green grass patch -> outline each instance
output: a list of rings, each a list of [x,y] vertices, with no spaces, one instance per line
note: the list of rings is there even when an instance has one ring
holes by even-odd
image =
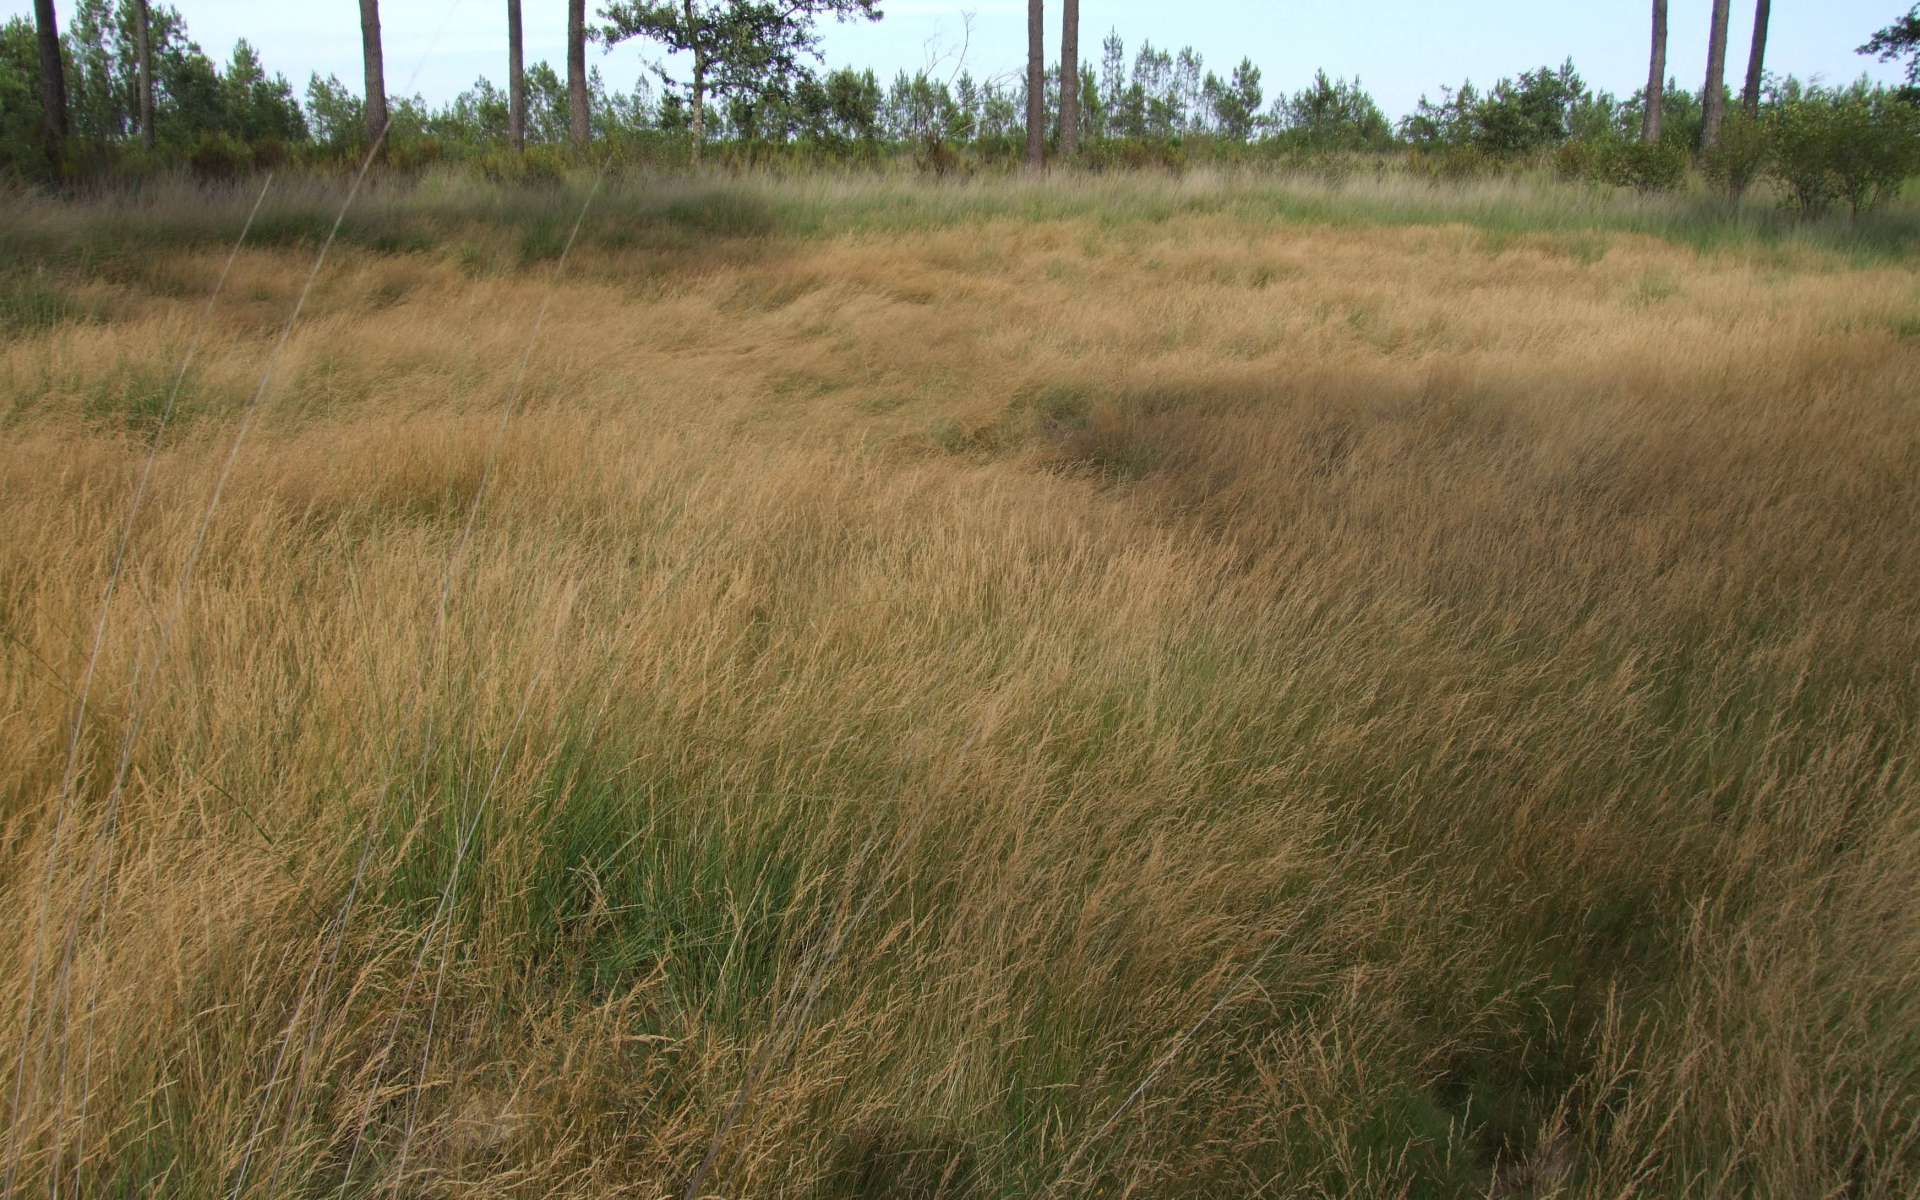
[[[205,418],[235,411],[248,399],[246,393],[209,381],[199,369],[189,368],[183,376],[169,361],[121,361],[110,373],[91,383],[83,394],[82,409],[89,422],[100,427],[122,429],[143,440],[153,441],[166,429],[179,430]]]
[[[1628,291],[1628,302],[1633,307],[1640,308],[1653,307],[1680,294],[1680,285],[1670,274],[1660,271],[1646,272],[1636,280]]]
[[[83,319],[86,312],[61,289],[40,276],[22,273],[0,277],[0,333],[19,335],[43,332],[66,322]]]
[[[1609,241],[1604,237],[1596,235],[1564,234],[1547,239],[1546,247],[1550,252],[1569,259],[1583,267],[1590,267],[1605,259],[1609,249]]]
[[[620,993],[646,977],[662,975],[674,1007],[706,1024],[741,1033],[786,999],[802,961],[832,925],[831,900],[814,885],[828,865],[841,870],[847,861],[815,862],[808,855],[815,841],[798,821],[806,805],[795,798],[704,789],[686,781],[639,772],[601,750],[567,744],[551,757],[532,808],[509,813],[489,793],[489,770],[447,755],[389,807],[381,836],[391,848],[392,864],[377,892],[381,906],[424,929],[443,911],[458,943],[489,936],[510,943],[514,957],[590,1002]]]
[[[1732,207],[1708,196],[1640,197],[1524,180],[1427,184],[1391,173],[1333,184],[1313,173],[1254,172],[1191,183],[1156,175],[1064,178],[1046,183],[996,176],[956,184],[874,177],[748,175],[735,179],[610,180],[586,208],[581,240],[601,250],[687,250],[717,242],[928,232],[981,223],[1091,221],[1102,233],[1149,228],[1180,218],[1222,216],[1259,226],[1467,226],[1480,235],[1479,249],[1497,257],[1524,235],[1550,234],[1547,250],[1587,265],[1604,253],[1605,234],[1640,233],[1709,253],[1757,254],[1784,247],[1834,253],[1850,264],[1905,260],[1920,243],[1920,212],[1904,204],[1850,220],[1801,221],[1760,197]],[[509,230],[525,263],[550,262],[584,208],[586,180],[542,188],[486,180],[448,168],[415,180],[379,180],[348,211],[339,233],[341,242],[388,254],[424,253],[483,228]],[[64,206],[0,232],[0,263],[92,265],[119,256],[231,243],[255,195],[247,186],[193,189],[184,183],[177,194],[156,189],[135,201],[121,196]],[[254,245],[318,247],[332,229],[342,195],[337,182],[315,179],[275,186],[249,236]]]

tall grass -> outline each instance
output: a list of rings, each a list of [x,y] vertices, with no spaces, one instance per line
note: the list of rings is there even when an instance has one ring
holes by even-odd
[[[940,179],[812,170],[797,175],[593,171],[584,167],[550,185],[498,186],[456,166],[370,180],[341,225],[341,240],[383,253],[429,252],[476,228],[516,233],[523,261],[553,257],[591,181],[611,172],[614,180],[594,205],[583,234],[587,247],[706,253],[715,239],[830,238],[859,234],[919,233],[1000,221],[1084,220],[1106,225],[1162,222],[1178,216],[1223,215],[1251,224],[1295,227],[1466,224],[1495,236],[1593,231],[1644,234],[1700,250],[1837,250],[1864,263],[1904,259],[1920,240],[1920,212],[1907,200],[1861,217],[1800,220],[1762,189],[1735,203],[1700,186],[1676,194],[1643,196],[1528,174],[1438,184],[1380,159],[1322,171],[1195,170],[1181,175],[1136,174]],[[162,177],[135,189],[110,190],[58,206],[19,197],[20,217],[0,230],[0,267],[61,261],[107,273],[152,251],[227,243],[257,188],[243,181],[221,187]],[[342,184],[310,174],[281,180],[249,240],[263,246],[317,245],[333,224]]]
[[[223,199],[25,208],[0,245],[64,306],[15,326],[0,367],[0,902],[26,918],[0,944],[0,1048],[49,1048],[0,1121],[22,1188],[84,1194],[833,1196],[1298,1195],[1910,1195],[1920,1184],[1920,805],[1920,581],[1917,276],[1895,246],[1741,217],[1694,238],[1682,203],[1603,205],[1563,191],[1429,191],[1222,179],[955,187],[855,180],[630,182],[598,202],[561,284],[544,267],[578,195],[488,191],[448,178],[367,197],[287,347],[184,593],[177,586],[234,429],[311,261],[297,216],[329,193],[268,200],[268,239],[238,257],[160,453],[99,660],[64,868],[39,895],[91,621],[150,438],[151,382],[175,368],[239,219]],[[126,726],[151,702],[127,787],[110,830],[108,794]],[[498,425],[540,306],[551,305],[512,427]],[[29,979],[40,911],[74,950]],[[478,513],[443,620],[445,566]]]

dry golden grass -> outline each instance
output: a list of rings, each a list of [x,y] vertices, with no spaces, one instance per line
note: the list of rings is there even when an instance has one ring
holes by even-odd
[[[162,442],[92,682],[74,786],[63,787],[74,709],[116,544],[167,389],[226,251],[195,244],[59,275],[73,319],[24,331],[0,348],[0,902],[0,1156],[22,1194],[534,1196],[1911,1196],[1920,1186],[1920,678],[1920,276],[1800,244],[1707,254],[1627,232],[1489,234],[1460,223],[1256,223],[1238,211],[1097,212],[1086,213],[584,248],[555,286],[546,266],[512,267],[516,230],[469,219],[442,245],[394,255],[337,247],[239,450],[197,559],[191,548],[312,248],[242,250]],[[552,304],[521,395],[513,387],[541,303]]]

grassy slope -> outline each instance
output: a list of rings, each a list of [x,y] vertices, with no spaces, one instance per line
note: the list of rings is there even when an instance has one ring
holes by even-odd
[[[618,187],[598,201],[561,285],[549,281],[578,197],[493,194],[449,181],[373,195],[329,265],[258,409],[248,405],[327,219],[321,190],[272,199],[189,369],[107,630],[73,788],[61,787],[71,713],[120,520],[247,196],[106,210],[32,207],[7,231],[0,411],[0,904],[29,915],[0,944],[1,1147],[11,1179],[180,1194],[662,1195],[697,1175],[719,1195],[1620,1195],[1908,1195],[1919,1185],[1920,997],[1919,604],[1920,295],[1901,222],[1801,232],[1671,205],[1497,189],[1458,193],[1206,180],[956,189],[844,180]],[[197,556],[207,500],[244,431]]]

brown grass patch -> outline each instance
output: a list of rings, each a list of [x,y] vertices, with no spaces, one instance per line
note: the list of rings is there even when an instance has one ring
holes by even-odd
[[[1920,730],[1920,351],[1897,331],[1915,292],[1911,267],[1695,253],[1634,234],[1531,235],[1491,248],[1464,226],[1279,226],[1203,212],[782,239],[663,279],[648,247],[600,249],[558,288],[516,421],[494,441],[547,271],[472,269],[456,249],[393,257],[344,248],[296,333],[184,591],[180,571],[250,387],[308,262],[298,250],[244,253],[160,454],[93,686],[71,819],[59,823],[67,731],[115,536],[148,441],[128,383],[178,364],[213,253],[180,249],[142,279],[92,280],[103,317],[31,331],[0,347],[0,905],[20,915],[0,944],[1,1151],[16,1184],[88,1194],[676,1195],[710,1154],[707,1193],[733,1195],[1911,1195],[1920,1182],[1912,1097],[1920,1093],[1920,832],[1913,766]],[[112,786],[124,738],[138,726],[125,788]],[[460,533],[497,451],[470,544]]]

